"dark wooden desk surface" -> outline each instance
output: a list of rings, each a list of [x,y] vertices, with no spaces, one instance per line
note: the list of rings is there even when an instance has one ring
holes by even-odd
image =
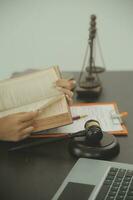
[[[27,200],[31,199],[34,200],[50,200],[72,167],[76,161],[69,153],[67,147],[69,142],[65,141],[61,141],[63,142],[58,142],[46,144],[39,146],[30,148],[24,151],[8,153],[5,149],[1,143],[0,146],[0,200]],[[100,97],[97,101],[102,102],[106,102],[117,101],[118,105],[120,111],[128,111],[129,115],[125,121],[129,131],[128,137],[118,137],[120,144],[120,153],[113,161],[128,163],[133,164],[133,119],[133,110],[132,106],[133,102],[133,94],[132,90],[133,80],[133,72],[106,72],[100,76],[103,84],[103,91]],[[72,73],[75,75],[77,73]]]

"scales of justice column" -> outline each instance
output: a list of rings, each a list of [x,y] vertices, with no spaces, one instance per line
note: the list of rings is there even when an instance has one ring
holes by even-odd
[[[89,98],[94,98],[98,97],[101,93],[102,89],[102,85],[100,80],[98,74],[103,72],[105,71],[105,67],[99,67],[95,65],[95,43],[96,37],[98,37],[97,33],[96,22],[96,17],[95,15],[91,15],[90,19],[89,36],[86,50],[83,62],[82,69],[80,73],[78,83],[77,81],[77,86],[76,90],[78,97]],[[101,55],[101,57],[103,61],[103,57]],[[84,70],[85,68],[85,72]],[[103,62],[104,64],[104,61]]]

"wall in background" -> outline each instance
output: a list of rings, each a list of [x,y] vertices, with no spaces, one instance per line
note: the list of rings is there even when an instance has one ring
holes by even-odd
[[[87,44],[89,23],[91,14],[97,14],[97,23],[100,42],[107,70],[133,70],[133,64],[133,4],[133,0],[56,0],[0,0],[0,77],[6,77],[14,71],[21,71],[28,68],[39,68],[43,66],[50,66],[54,64],[58,64],[62,70],[68,71],[73,70],[80,70],[81,68],[86,46]],[[97,59],[97,64],[102,65],[101,59]],[[99,53],[97,50],[97,56]]]

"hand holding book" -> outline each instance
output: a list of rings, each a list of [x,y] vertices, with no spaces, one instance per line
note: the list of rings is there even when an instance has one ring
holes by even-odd
[[[33,77],[30,75],[31,80],[27,86],[26,90],[24,84],[27,80],[29,76],[27,75],[16,79],[12,81],[10,80],[0,82],[0,95],[2,98],[0,105],[0,127],[2,127],[0,130],[0,140],[15,141],[21,140],[28,136],[31,132],[35,130],[39,130],[48,129],[53,126],[55,127],[60,126],[71,123],[72,121],[69,109],[66,103],[65,97],[61,98],[61,101],[57,99],[57,96],[60,100],[59,95],[64,93],[67,97],[69,104],[73,103],[72,102],[72,93],[70,90],[73,86],[73,81],[69,81],[64,79],[63,80],[56,76],[54,72],[55,72],[52,67],[53,76],[51,76],[51,71],[47,70],[35,75],[35,73]],[[62,92],[58,92],[54,90],[50,91],[51,89],[49,86],[51,84],[52,80],[56,82],[58,87],[60,87]],[[36,112],[28,112],[26,111],[37,110],[38,106],[44,105],[44,113],[43,111],[39,117]],[[37,91],[42,89],[42,88],[46,91],[42,93],[44,98],[40,99],[40,95],[38,100],[38,96],[35,94],[40,92]],[[37,88],[36,84],[41,80],[42,81],[41,85],[40,83],[41,87],[43,82],[45,87]],[[42,73],[48,77],[49,74],[49,79],[47,79],[47,82],[40,77]],[[45,89],[48,87],[50,92],[48,93]],[[30,91],[27,93],[28,97],[24,95],[26,95],[25,90]],[[4,97],[7,97],[8,94],[8,102],[6,98],[6,104]],[[32,117],[27,121],[27,116]],[[35,85],[34,82],[36,78],[37,80]],[[18,121],[21,122],[19,125]],[[34,80],[32,83],[32,78]],[[23,87],[21,86],[23,82]],[[12,102],[10,99],[11,96]],[[52,94],[51,96],[51,92],[53,92]],[[54,97],[52,96],[54,93]],[[36,121],[36,123],[33,122]]]
[[[73,92],[71,91],[74,87],[75,85],[75,81],[74,80],[60,79],[57,81],[56,82],[56,86],[60,87],[61,91],[65,94],[68,101],[69,105],[72,105],[73,101],[72,96],[73,98]]]
[[[34,121],[38,114],[37,110],[36,112],[29,112],[13,114],[0,118],[0,140],[5,141],[14,141],[14,142],[27,138],[32,131],[34,131],[34,125],[33,127]]]

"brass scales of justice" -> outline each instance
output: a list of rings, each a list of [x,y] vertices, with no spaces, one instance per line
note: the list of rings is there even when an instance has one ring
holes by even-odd
[[[85,98],[95,98],[100,96],[102,89],[102,85],[100,80],[98,74],[104,72],[105,70],[105,63],[103,59],[102,53],[99,42],[99,49],[101,54],[101,58],[103,62],[104,67],[101,67],[95,66],[94,51],[95,50],[94,48],[96,36],[98,37],[96,26],[96,15],[91,15],[90,20],[89,36],[87,46],[85,53],[85,55],[83,61],[82,69],[79,76],[79,80],[78,80],[76,89],[77,95],[78,97]],[[84,71],[85,68],[85,73]]]

